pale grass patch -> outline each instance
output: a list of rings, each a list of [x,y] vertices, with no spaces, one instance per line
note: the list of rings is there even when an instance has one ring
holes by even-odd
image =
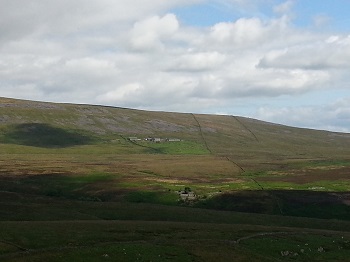
[[[335,170],[343,168],[345,168],[345,166],[344,165],[338,166],[340,165],[331,165],[329,166],[319,166],[307,167],[307,170]]]

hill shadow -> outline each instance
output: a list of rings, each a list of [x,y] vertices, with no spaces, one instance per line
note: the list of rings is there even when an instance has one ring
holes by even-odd
[[[318,191],[296,190],[262,190],[254,191],[246,190],[220,194],[211,198],[198,202],[195,206],[203,208],[231,211],[277,215],[301,217],[319,218],[326,219],[338,219],[350,221],[350,192],[326,192]]]
[[[25,123],[11,126],[3,136],[3,142],[7,143],[30,146],[46,148],[61,148],[90,144],[92,143],[93,139],[90,137],[75,131],[70,131],[60,128],[52,126],[48,124],[40,123]]]

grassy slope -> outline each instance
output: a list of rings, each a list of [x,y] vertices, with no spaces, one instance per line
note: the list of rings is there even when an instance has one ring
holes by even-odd
[[[240,117],[151,112],[99,106],[44,103],[0,98],[0,206],[0,220],[17,222],[1,222],[0,255],[3,261],[39,261],[47,259],[54,261],[105,260],[105,253],[116,260],[164,261],[164,257],[173,261],[219,261],[232,261],[233,256],[239,261],[269,261],[281,258],[281,251],[290,251],[288,258],[300,261],[325,260],[343,261],[349,254],[349,223],[335,218],[348,220],[349,208],[343,202],[348,198],[349,176],[350,135],[282,126]],[[260,215],[179,207],[176,191],[189,187],[204,199],[196,205],[207,208],[266,213]],[[129,142],[129,136],[181,138],[183,142],[167,143]],[[301,253],[300,242],[307,242],[312,248]],[[295,232],[285,235],[258,235],[270,232]],[[134,222],[100,222],[105,220],[138,220]],[[70,220],[94,220],[78,225]],[[329,220],[305,218],[299,216],[334,218]],[[249,237],[238,244],[233,242],[242,237]],[[137,251],[142,251],[144,257],[135,257]],[[265,248],[266,242],[273,243],[273,248]],[[315,195],[308,192],[313,189],[320,190]],[[152,224],[154,220],[171,222]],[[24,220],[49,222],[18,222]],[[321,247],[328,252],[317,251]],[[54,220],[66,221],[58,223]]]
[[[1,126],[3,130],[10,125],[17,125],[25,123],[44,123],[50,126],[89,135],[95,138],[100,142],[118,141],[124,137],[134,136],[143,137],[151,136],[156,137],[174,137],[202,144],[207,149],[216,155],[223,155],[232,157],[244,166],[251,166],[252,159],[254,165],[264,165],[263,161],[278,162],[289,160],[347,158],[350,152],[350,134],[336,133],[288,127],[240,117],[207,115],[199,115],[159,112],[153,112],[107,107],[79,105],[44,103],[0,98]],[[8,130],[10,134],[14,130]]]

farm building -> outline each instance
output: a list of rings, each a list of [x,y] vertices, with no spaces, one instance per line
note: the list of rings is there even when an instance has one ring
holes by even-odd
[[[196,196],[194,192],[181,191],[179,194],[181,199],[182,200],[187,201],[185,200],[190,201],[197,199],[196,198]]]
[[[162,139],[161,138],[157,138],[152,137],[144,139],[147,141],[153,142],[157,142],[158,143],[162,141]]]

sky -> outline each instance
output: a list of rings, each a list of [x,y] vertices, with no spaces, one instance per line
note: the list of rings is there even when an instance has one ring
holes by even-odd
[[[271,122],[293,126],[350,133],[350,0],[175,0],[8,0],[0,0],[0,96],[5,97],[53,102],[106,105],[147,110],[244,116]]]

